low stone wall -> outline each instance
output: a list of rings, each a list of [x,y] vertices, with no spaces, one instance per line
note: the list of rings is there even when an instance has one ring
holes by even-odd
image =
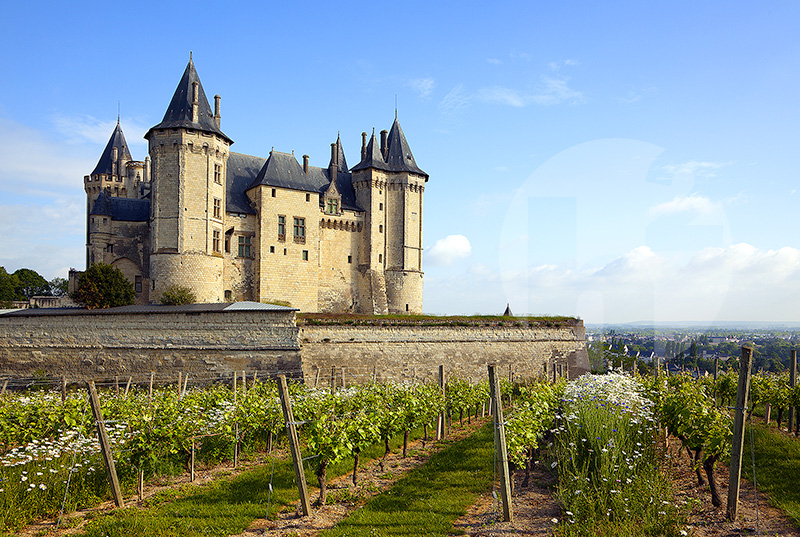
[[[303,371],[307,383],[329,385],[332,373],[340,386],[343,366],[345,383],[364,382],[375,376],[378,380],[435,382],[438,378],[438,366],[444,364],[447,377],[454,375],[467,379],[481,380],[487,377],[487,364],[496,363],[504,374],[511,374],[516,378],[528,379],[551,374],[568,374],[573,378],[589,371],[583,323],[578,321],[571,326],[546,327],[513,322],[488,325],[478,322],[464,326],[351,326],[341,325],[319,326],[302,326],[300,331]]]
[[[179,307],[137,306],[107,310],[25,310],[0,315],[0,378],[66,377],[70,381],[132,377],[140,383],[154,371],[160,380],[176,379],[179,372],[190,375],[197,380],[222,378],[234,371],[258,371],[262,378],[279,373],[304,378],[307,383],[328,386],[334,369],[337,385],[341,385],[342,367],[347,384],[379,380],[436,382],[439,364],[445,366],[446,374],[474,380],[486,379],[486,364],[497,363],[504,374],[519,379],[567,374],[572,378],[589,370],[582,321],[570,320],[562,323],[540,324],[523,321],[423,321],[418,323],[388,319],[362,319],[358,321],[302,320],[298,328],[294,309],[260,305],[232,306],[211,304]]]
[[[123,377],[146,378],[153,370],[161,378],[177,377],[178,371],[199,376],[218,376],[238,370],[301,373],[300,356],[294,310],[278,311],[174,311],[154,313],[143,307],[141,312],[117,313],[113,311],[58,310],[26,310],[26,314],[0,315],[0,370],[4,377],[21,377],[64,376],[71,380]]]

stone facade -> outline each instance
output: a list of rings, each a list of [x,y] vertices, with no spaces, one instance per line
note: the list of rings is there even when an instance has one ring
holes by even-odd
[[[307,154],[300,165],[293,154],[271,151],[266,159],[230,152],[232,140],[221,131],[220,98],[215,96],[213,113],[191,59],[161,123],[148,130],[149,156],[143,161],[133,161],[119,122],[95,170],[83,179],[87,198],[87,266],[98,261],[118,266],[135,285],[137,304],[157,303],[165,290],[174,284],[192,288],[199,302],[212,303],[246,300],[288,304],[305,312],[422,313],[422,198],[428,175],[417,166],[396,117],[391,129],[369,138],[362,132],[361,161],[348,169],[340,139],[331,145],[331,162],[325,168],[310,166]]]

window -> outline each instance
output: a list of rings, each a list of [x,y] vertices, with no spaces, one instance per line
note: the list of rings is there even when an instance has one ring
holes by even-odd
[[[310,202],[310,194],[306,193],[306,202]]]
[[[294,241],[296,242],[305,243],[305,236],[306,232],[305,223],[305,218],[294,217],[293,232]]]
[[[140,275],[135,275],[135,290],[136,294],[140,294],[142,291],[142,276]]]
[[[214,164],[214,182],[218,184],[222,183],[221,177],[222,179],[222,166],[218,164]]]
[[[383,225],[381,225],[383,224],[379,225],[379,233],[383,233]]]
[[[383,210],[383,203],[379,203],[379,210]]]
[[[379,258],[378,259],[379,263],[382,263],[382,254],[379,254]]]
[[[352,256],[350,255],[348,255],[347,260],[347,261],[350,265],[352,262]]]
[[[302,260],[307,261],[308,261],[308,250],[303,250],[302,253]]]
[[[273,188],[271,190],[271,197],[276,197],[276,190],[277,189]]]
[[[230,235],[227,233],[226,233],[224,242],[225,244],[225,251],[226,253],[230,253]]]
[[[339,204],[338,200],[334,199],[328,199],[327,202],[326,208],[326,212],[329,214],[338,214],[339,212]]]
[[[270,253],[275,253],[275,248],[274,246],[270,246]]]
[[[107,244],[106,251],[106,252],[114,254],[114,245],[110,243],[111,244]]]
[[[238,236],[238,257],[251,258],[251,236]]]
[[[229,302],[232,301],[232,291],[230,290],[226,290],[224,291],[225,301]]]
[[[285,247],[283,250],[283,255],[287,255],[287,250]]]
[[[103,224],[106,224],[107,222],[107,218],[104,217],[103,220]]]
[[[220,231],[216,230],[213,230],[212,235],[212,248],[213,252],[220,252]]]
[[[217,198],[214,198],[213,203],[213,217],[218,219],[221,218],[221,199]]]
[[[278,215],[278,241],[285,241],[286,228],[285,230],[286,224],[286,217],[283,215]]]

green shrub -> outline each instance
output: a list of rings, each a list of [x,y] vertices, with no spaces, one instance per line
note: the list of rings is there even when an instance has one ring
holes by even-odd
[[[162,305],[179,305],[192,304],[196,302],[196,294],[188,287],[177,285],[172,285],[163,292],[160,300]]]

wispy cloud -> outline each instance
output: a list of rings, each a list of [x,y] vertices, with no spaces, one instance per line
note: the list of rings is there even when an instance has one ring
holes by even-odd
[[[499,65],[503,64],[503,61],[501,59],[495,58],[487,58],[486,61],[487,63],[495,65]]]
[[[438,106],[441,112],[449,115],[453,115],[461,113],[471,106],[475,98],[466,92],[462,84],[459,84],[452,89],[440,102]]]
[[[650,208],[649,212],[651,216],[658,216],[684,213],[688,213],[706,215],[715,213],[721,208],[721,204],[710,200],[709,198],[695,194],[688,196],[678,196],[669,201],[658,204]]]
[[[406,85],[412,88],[413,91],[417,93],[418,98],[422,101],[429,101],[434,88],[436,84],[433,78],[428,77],[426,78],[418,78],[408,81]]]
[[[114,130],[116,124],[116,120],[101,120],[89,115],[67,115],[58,113],[52,116],[52,122],[56,132],[69,143],[90,143],[105,146]],[[133,119],[126,119],[120,123],[129,146],[143,148],[147,145],[143,137],[149,128]]]
[[[465,235],[451,235],[439,240],[431,247],[425,250],[425,265],[436,266],[450,265],[456,260],[466,258],[471,254],[472,248],[469,240]]]
[[[693,161],[684,163],[664,165],[662,169],[669,175],[673,177],[696,177],[711,178],[716,177],[717,171],[734,163],[731,162],[694,161]]]

